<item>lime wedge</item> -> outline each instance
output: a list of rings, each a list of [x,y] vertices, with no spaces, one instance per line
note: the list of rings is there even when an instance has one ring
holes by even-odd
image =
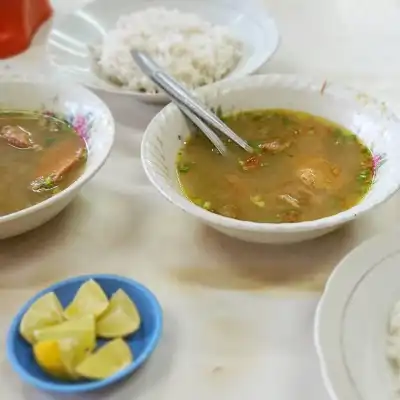
[[[76,373],[80,376],[89,379],[98,380],[108,378],[126,367],[133,362],[133,357],[129,347],[123,339],[114,339],[103,346],[98,350],[83,360],[76,368]]]
[[[64,311],[64,316],[68,319],[73,319],[80,318],[86,315],[92,315],[96,318],[100,316],[108,307],[108,300],[106,295],[100,286],[93,280],[87,280],[79,289],[73,300]]]
[[[35,330],[33,334],[36,342],[47,341],[56,341],[64,339],[74,340],[84,344],[91,352],[94,348],[96,343],[95,322],[93,315],[87,315],[79,319],[70,320],[57,325],[41,329]]]
[[[45,350],[41,350],[46,354],[46,346],[40,343],[46,343],[49,348],[57,346],[49,343],[57,343],[60,361],[67,372],[67,376],[72,379],[77,377],[75,371],[75,367],[89,354],[93,351],[96,345],[95,320],[91,314],[76,320],[66,321],[58,325],[53,326],[34,331],[34,337],[40,350],[42,345]],[[50,367],[46,366],[46,356],[42,357],[36,357],[39,364],[50,374],[56,376]],[[42,364],[38,361],[42,359]]]
[[[58,341],[44,341],[38,343],[33,346],[33,350],[34,356],[39,366],[46,372],[50,375],[64,380],[69,380],[74,378],[70,374],[68,369],[63,361],[62,352]]]
[[[34,339],[33,332],[38,329],[39,329],[61,323],[63,320],[63,309],[57,297],[54,292],[50,292],[41,297],[32,304],[22,318],[19,329],[20,333],[29,343],[34,344]]]
[[[139,313],[135,305],[129,297],[123,290],[120,289],[114,293],[110,300],[108,308],[97,321],[96,328],[97,336],[105,338],[111,338],[124,337],[135,332],[139,329],[141,321]]]
[[[47,340],[36,343],[33,348],[33,352],[38,365],[46,372],[50,375],[65,380],[76,380],[80,378],[75,371],[75,367],[80,363],[91,353],[91,349],[88,349],[83,337],[76,337],[72,338],[66,338],[55,340]]]

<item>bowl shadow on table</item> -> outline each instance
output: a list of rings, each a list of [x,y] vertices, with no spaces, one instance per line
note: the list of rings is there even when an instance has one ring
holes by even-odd
[[[312,292],[322,292],[329,276],[339,261],[353,248],[359,243],[355,234],[356,230],[355,223],[351,223],[332,233],[320,238],[305,242],[283,246],[247,243],[226,236],[206,226],[199,226],[198,238],[201,242],[205,252],[218,255],[218,261],[211,266],[191,266],[172,269],[172,277],[181,285],[185,285],[201,287],[210,287],[215,289],[252,291],[263,290],[294,290]]]
[[[15,268],[29,268],[32,261],[39,259],[49,252],[49,249],[60,247],[71,229],[71,223],[74,219],[74,215],[89,206],[79,195],[69,206],[58,215],[48,222],[41,226],[33,230],[11,238],[0,240],[0,279],[0,289],[22,288],[27,289],[27,281],[31,283],[30,285],[43,287],[51,284],[60,279],[60,271],[56,268],[49,268],[44,272],[40,269],[35,269],[32,274],[27,272],[24,280],[21,280],[19,273],[14,283],[12,275]]]
[[[88,192],[82,193],[64,210],[57,216],[39,228],[18,236],[0,241],[0,288],[26,288],[29,281],[30,287],[42,287],[79,272],[80,266],[93,265],[93,270],[87,269],[86,272],[109,272],[108,263],[112,254],[108,249],[112,247],[117,251],[123,248],[129,243],[131,249],[141,245],[142,236],[129,228],[133,223],[137,227],[141,227],[145,223],[146,215],[143,211],[148,205],[145,200],[141,200],[137,197],[134,206],[129,195],[111,191],[104,193],[101,189],[98,193],[110,200],[117,200],[116,212],[103,213],[103,202],[92,203],[98,191],[92,188],[93,195]],[[16,267],[20,271],[14,279],[13,272]],[[105,230],[105,227],[110,227],[113,222],[117,228]],[[24,270],[24,280],[19,279]],[[99,234],[94,228],[98,230],[105,233]],[[65,251],[68,251],[68,257],[65,257]],[[100,264],[97,260],[104,260]],[[59,268],[53,268],[56,264]]]
[[[1,268],[8,267],[1,262],[1,256],[5,254],[6,252],[12,254],[16,258],[22,257],[27,258],[34,256],[58,241],[65,233],[69,226],[74,214],[76,214],[78,209],[88,206],[80,195],[72,203],[52,219],[41,226],[25,233],[9,238],[0,240],[0,264]],[[40,246],[36,245],[40,242]]]
[[[155,390],[162,390],[163,383],[173,369],[172,366],[173,356],[177,351],[178,344],[176,341],[177,336],[175,331],[177,324],[172,315],[164,310],[163,321],[163,332],[158,346],[148,360],[134,374],[122,381],[106,389],[84,394],[84,398],[88,400],[107,400],[115,397],[119,400],[131,400],[135,398],[157,398],[161,398],[158,394],[152,395],[148,392]],[[37,390],[26,384],[22,384],[22,388],[23,398],[27,400],[82,400],[83,394],[70,395],[47,393]]]

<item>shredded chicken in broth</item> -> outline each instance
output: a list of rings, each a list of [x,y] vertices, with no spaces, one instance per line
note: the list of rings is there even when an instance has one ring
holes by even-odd
[[[35,113],[19,112],[0,112],[0,217],[21,210],[45,200],[71,185],[81,174],[86,161],[86,145],[69,124],[53,117]]]
[[[225,141],[232,156],[227,158],[221,156],[202,133],[195,134],[185,143],[178,156],[177,169],[182,189],[191,201],[208,210],[229,217],[247,221],[276,223],[309,221],[333,215],[356,205],[368,191],[372,183],[374,172],[372,155],[368,148],[353,134],[342,127],[324,119],[301,112],[285,110],[242,111],[222,118],[236,133],[248,141],[255,150],[255,155],[250,155],[229,140]]]

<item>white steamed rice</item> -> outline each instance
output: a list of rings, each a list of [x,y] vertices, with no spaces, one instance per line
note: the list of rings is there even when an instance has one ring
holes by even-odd
[[[156,86],[143,74],[132,60],[129,51],[135,49],[147,52],[156,62],[178,80],[190,89],[212,83],[225,77],[238,63],[242,55],[242,43],[232,36],[228,28],[214,25],[193,14],[183,13],[177,10],[169,10],[162,8],[149,8],[149,9],[120,17],[116,24],[116,28],[107,34],[101,46],[96,49],[95,54],[101,73],[113,82],[132,90],[153,93],[157,92]]]

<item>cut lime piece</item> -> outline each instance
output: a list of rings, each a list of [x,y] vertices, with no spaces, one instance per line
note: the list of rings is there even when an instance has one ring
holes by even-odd
[[[33,332],[36,330],[61,323],[63,320],[63,309],[57,297],[54,292],[49,292],[34,302],[22,318],[19,329],[20,333],[29,343],[34,344],[34,339]]]
[[[33,346],[33,352],[36,360],[39,366],[46,372],[51,376],[65,380],[70,380],[74,377],[70,375],[69,370],[63,361],[62,351],[60,345],[58,341],[44,341],[38,343]]]
[[[98,350],[83,360],[76,368],[76,373],[80,376],[88,379],[99,380],[107,378],[111,376],[130,365],[133,361],[133,357],[129,347],[123,339],[114,339],[103,346]]]
[[[66,368],[70,377],[73,379],[79,379],[79,375],[75,371],[77,365],[78,365],[92,352],[95,345],[90,338],[83,336],[77,336],[73,338],[65,338],[58,341],[60,349],[62,361]]]
[[[123,290],[120,289],[114,293],[110,300],[108,308],[98,320],[96,324],[96,331],[98,336],[105,338],[111,338],[124,337],[135,332],[139,329],[141,321],[139,313],[134,303]]]
[[[53,340],[54,341],[65,339],[76,340],[80,342],[84,342],[89,351],[94,349],[96,343],[95,322],[93,315],[87,315],[79,319],[70,320],[57,325],[37,330],[34,331],[34,337],[36,342]]]
[[[64,311],[64,316],[68,319],[73,319],[80,318],[86,315],[92,315],[96,318],[100,316],[107,308],[109,303],[106,295],[98,283],[93,280],[87,280],[79,289],[73,300]]]
[[[57,342],[58,350],[60,354],[61,360],[68,373],[68,378],[75,378],[77,377],[74,371],[76,366],[89,354],[93,351],[96,345],[95,320],[91,314],[76,320],[66,321],[58,325],[34,331],[34,337],[38,344],[45,343]],[[50,347],[55,345],[47,345]]]
[[[73,338],[65,338],[57,340],[47,340],[36,343],[33,348],[33,352],[38,365],[46,372],[50,375],[65,380],[76,380],[80,378],[75,371],[75,367],[85,359],[91,352],[87,347],[83,336],[77,336]]]

